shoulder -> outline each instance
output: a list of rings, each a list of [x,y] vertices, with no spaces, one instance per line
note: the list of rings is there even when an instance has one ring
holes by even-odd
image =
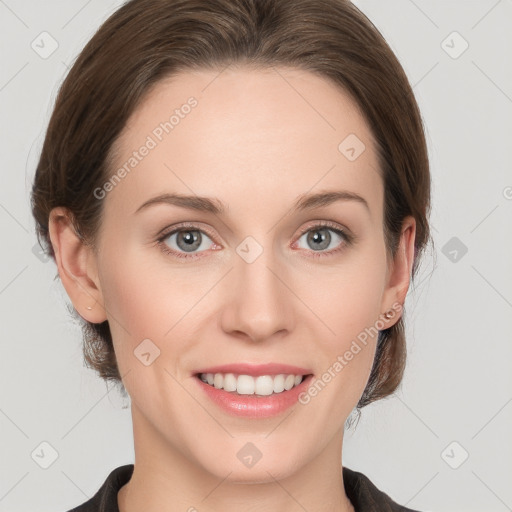
[[[134,464],[127,464],[116,468],[111,471],[95,495],[87,501],[67,512],[119,512],[117,500],[117,494],[121,487],[130,480],[133,472]]]
[[[391,497],[376,487],[373,483],[367,476],[360,472],[352,470],[343,466],[343,477],[346,494],[352,503],[356,512],[420,512],[401,505],[392,500]]]

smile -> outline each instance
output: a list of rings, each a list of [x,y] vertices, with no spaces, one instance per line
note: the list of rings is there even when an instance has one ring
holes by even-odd
[[[195,380],[208,398],[219,408],[230,415],[251,419],[259,419],[277,416],[298,403],[299,395],[307,390],[313,378],[313,374],[304,375],[292,374],[263,375],[257,376],[229,373],[212,373],[208,372],[195,374]]]
[[[198,375],[202,381],[215,388],[241,395],[252,395],[267,396],[284,392],[289,390],[300,384],[306,376],[290,374],[265,375],[254,377],[250,375],[238,375],[231,373],[222,374],[222,373],[202,373]]]

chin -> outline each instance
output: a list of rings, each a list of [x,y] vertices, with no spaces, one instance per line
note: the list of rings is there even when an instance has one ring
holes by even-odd
[[[268,446],[257,451],[255,446],[259,441],[255,441],[253,446],[250,441],[246,443],[236,443],[236,447],[233,451],[227,450],[232,456],[225,453],[221,459],[202,461],[203,467],[217,477],[233,483],[249,484],[275,483],[276,479],[285,479],[295,473],[302,465],[304,461],[296,459],[292,453],[283,452],[282,445]],[[298,452],[304,455],[304,450],[297,447]]]

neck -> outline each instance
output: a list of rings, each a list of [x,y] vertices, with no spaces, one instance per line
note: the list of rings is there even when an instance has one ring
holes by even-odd
[[[338,432],[319,454],[305,465],[288,475],[280,477],[268,469],[262,479],[246,481],[230,477],[232,471],[227,467],[224,476],[214,475],[180,450],[178,446],[170,446],[158,434],[148,435],[147,423],[142,429],[143,420],[132,407],[134,431],[135,457],[134,471],[130,480],[118,493],[119,512],[135,512],[141,510],[148,512],[212,512],[216,511],[233,512],[241,510],[282,512],[354,512],[354,508],[346,495],[342,476],[341,455],[343,432]]]

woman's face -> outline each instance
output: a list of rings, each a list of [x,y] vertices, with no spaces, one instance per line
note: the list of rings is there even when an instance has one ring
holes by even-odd
[[[186,72],[158,84],[132,116],[120,138],[111,175],[117,175],[96,194],[104,203],[104,215],[91,274],[98,288],[98,301],[109,321],[120,372],[131,400],[136,446],[152,461],[178,456],[218,477],[241,481],[264,481],[289,475],[341,444],[344,423],[365,389],[375,353],[376,329],[383,329],[382,314],[404,300],[410,268],[388,269],[383,234],[383,183],[379,174],[375,144],[368,126],[350,98],[332,84],[308,72],[284,68],[256,70],[230,68],[223,71]],[[255,379],[237,379],[236,371],[244,375],[313,374],[300,386],[300,402],[294,389],[263,397],[246,395]],[[215,373],[215,367],[242,363],[288,365],[300,368],[231,368],[226,382],[238,384],[242,393],[224,391],[201,381],[197,373]],[[329,193],[358,195],[363,199],[329,199],[307,200],[309,196]],[[165,194],[191,196],[188,201],[150,201]],[[259,379],[258,390],[273,388],[279,380]],[[308,385],[321,380],[316,393],[307,391]],[[399,313],[386,324],[386,328],[398,321]]]

